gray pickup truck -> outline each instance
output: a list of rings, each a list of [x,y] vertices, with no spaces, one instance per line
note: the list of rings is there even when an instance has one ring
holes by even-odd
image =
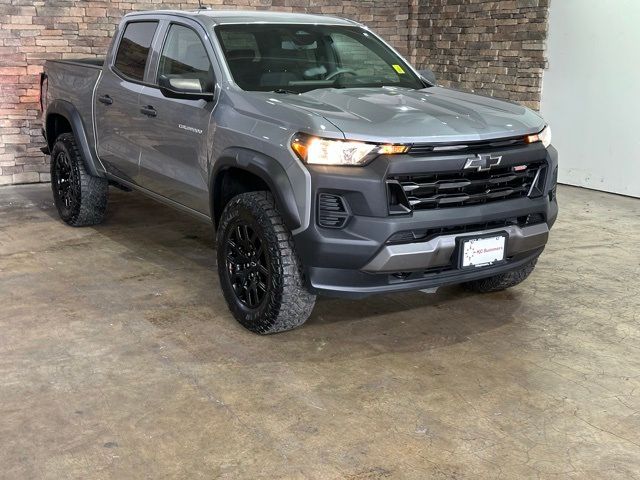
[[[430,289],[449,284],[463,284],[478,292],[498,291],[518,284],[532,272],[557,216],[557,152],[550,144],[550,129],[536,112],[515,104],[437,86],[431,71],[418,71],[373,32],[357,22],[338,18],[287,13],[195,10],[142,12],[127,15],[121,22],[105,60],[48,61],[41,80],[44,133],[50,154],[53,196],[61,218],[71,226],[95,225],[104,219],[109,186],[138,191],[213,223],[217,237],[217,261],[221,287],[232,313],[243,326],[257,333],[279,332],[301,325],[310,316],[317,294],[361,298],[371,294]]]

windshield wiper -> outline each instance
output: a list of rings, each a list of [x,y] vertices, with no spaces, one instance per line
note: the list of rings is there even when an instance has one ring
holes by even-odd
[[[294,94],[298,95],[300,93],[298,92],[281,88],[279,88],[272,90],[273,93],[282,94]]]

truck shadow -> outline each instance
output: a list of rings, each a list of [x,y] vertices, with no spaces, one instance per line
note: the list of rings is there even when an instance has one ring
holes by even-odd
[[[415,292],[376,296],[356,301],[319,297],[312,316],[304,327],[279,335],[263,337],[249,333],[237,324],[229,312],[218,284],[213,233],[211,226],[136,194],[129,194],[112,189],[107,219],[84,240],[93,251],[102,275],[100,288],[103,294],[121,297],[122,311],[113,310],[105,314],[120,315],[128,321],[141,320],[147,324],[146,341],[173,345],[175,354],[189,361],[243,364],[288,361],[294,358],[298,361],[320,361],[373,356],[393,352],[417,352],[462,343],[477,335],[506,326],[526,315],[523,303],[524,294],[512,291],[489,295],[474,295],[458,287],[443,288],[434,295]],[[45,212],[57,220],[54,209],[46,208]]]

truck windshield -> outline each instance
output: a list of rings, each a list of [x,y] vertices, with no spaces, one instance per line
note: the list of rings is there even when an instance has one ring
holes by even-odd
[[[222,46],[226,60],[235,81],[242,89],[249,91],[276,91],[300,93],[320,88],[354,88],[391,86],[418,89],[426,87],[402,59],[367,30],[357,27],[344,26],[293,24],[234,24],[215,26],[216,34]]]

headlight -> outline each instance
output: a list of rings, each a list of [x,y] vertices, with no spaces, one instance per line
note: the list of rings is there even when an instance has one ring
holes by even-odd
[[[540,140],[547,149],[551,144],[552,136],[551,129],[548,125],[539,135]]]
[[[383,154],[392,154],[403,153],[407,151],[409,147],[402,145],[381,145],[362,142],[330,139],[315,137],[304,134],[298,134],[293,139],[291,143],[291,148],[301,160],[309,164],[324,165],[357,166],[363,166],[377,156]]]
[[[550,126],[546,126],[540,133],[534,135],[530,135],[526,137],[526,143],[534,143],[540,141],[546,149],[550,146],[552,137],[551,130]]]

